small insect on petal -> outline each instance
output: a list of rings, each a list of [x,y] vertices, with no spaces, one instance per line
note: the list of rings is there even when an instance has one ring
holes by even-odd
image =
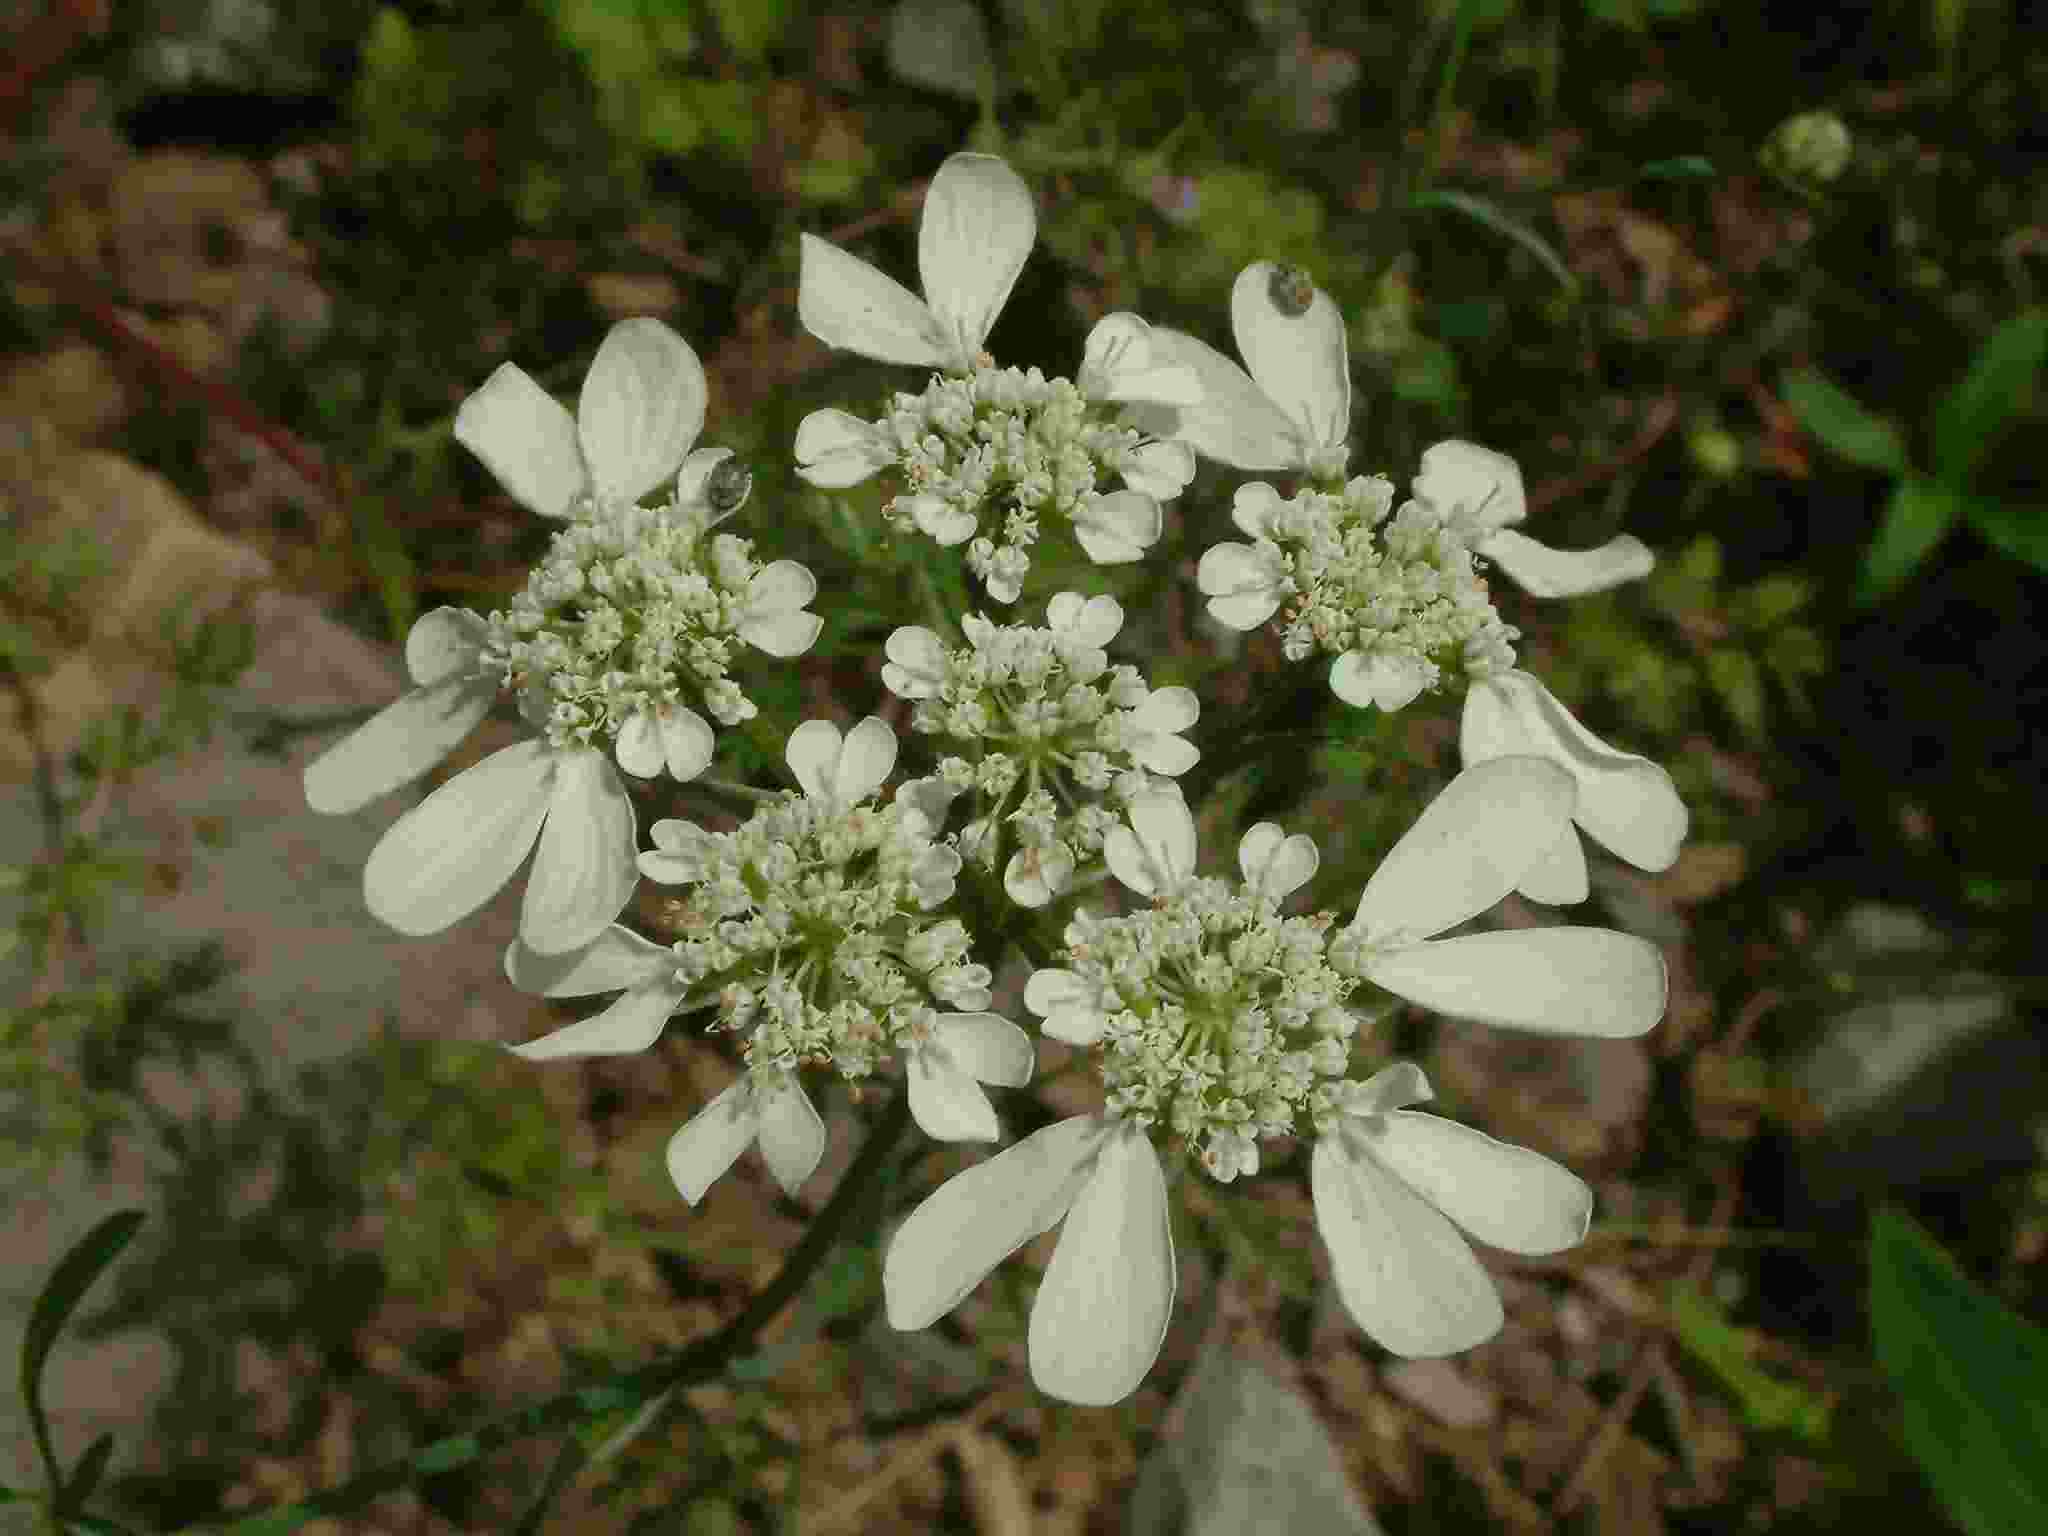
[[[707,478],[704,491],[705,499],[715,513],[730,514],[744,504],[750,494],[753,477],[751,471],[736,458],[727,458],[718,463]]]
[[[1315,287],[1307,273],[1299,267],[1287,265],[1276,265],[1269,279],[1269,296],[1274,308],[1282,314],[1291,318],[1302,316],[1308,311],[1314,299]]]

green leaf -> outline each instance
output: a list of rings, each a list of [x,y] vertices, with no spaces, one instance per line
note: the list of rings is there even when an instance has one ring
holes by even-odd
[[[1454,211],[1511,240],[1532,254],[1568,292],[1577,293],[1577,282],[1554,247],[1525,222],[1489,201],[1471,194],[1451,189],[1435,188],[1423,192],[1413,200],[1412,207],[1424,210],[1441,208]]]
[[[1782,393],[1808,430],[1837,455],[1865,467],[1902,475],[1908,468],[1904,443],[1895,427],[1863,406],[1816,369],[1788,370],[1781,382]]]
[[[357,500],[354,524],[362,563],[381,599],[394,644],[402,647],[418,612],[418,596],[413,562],[401,532],[392,521],[381,498],[364,497]]]
[[[1829,1431],[1830,1403],[1799,1384],[1772,1377],[1751,1363],[1742,1333],[1723,1318],[1705,1296],[1687,1285],[1674,1286],[1670,1303],[1674,1328],[1683,1346],[1721,1381],[1734,1397],[1745,1424],[1763,1432],[1785,1431],[1811,1442],[1825,1441]]]
[[[2048,354],[2048,308],[2035,307],[2013,317],[1992,334],[1980,348],[1965,376],[1939,405],[1934,421],[1934,462],[1936,474],[1952,484],[1960,484],[1977,465],[1998,433],[2025,405]]]
[[[115,1445],[113,1434],[107,1433],[96,1438],[81,1456],[65,1486],[61,1502],[64,1512],[77,1511],[91,1498],[103,1475]]]
[[[1647,163],[1638,170],[1637,177],[1642,180],[1675,180],[1712,179],[1717,173],[1714,166],[1705,156],[1690,155],[1657,160]]]
[[[758,62],[781,37],[788,25],[794,8],[790,0],[707,0],[720,32],[728,45],[745,58]]]
[[[1765,689],[1761,669],[1756,659],[1746,651],[1728,647],[1716,647],[1705,655],[1705,667],[1708,681],[1743,733],[1753,741],[1764,737],[1766,720]]]
[[[900,0],[890,17],[887,44],[888,63],[895,74],[915,85],[973,102],[994,85],[994,63],[987,27],[980,11],[967,0]]]
[[[141,1210],[124,1210],[106,1217],[74,1245],[57,1264],[34,1304],[24,1332],[20,1366],[20,1390],[53,1497],[62,1498],[65,1486],[41,1401],[41,1378],[49,1356],[67,1320],[101,1272],[125,1249],[146,1217]]]
[[[1987,497],[1971,496],[1964,500],[1964,510],[1970,522],[1988,541],[2005,553],[2042,570],[2048,570],[2048,505],[2039,502],[2017,503]]]
[[[1897,590],[1953,526],[1962,511],[1962,498],[1947,486],[1933,480],[1903,479],[1895,488],[1874,541],[1866,552],[1855,595],[1857,604],[1871,607]]]
[[[1873,1216],[1869,1304],[1878,1359],[1903,1403],[1906,1441],[1946,1510],[1970,1536],[2000,1536],[2048,1530],[2048,1460],[2039,1453],[2048,1442],[2048,1332],[2029,1324],[1976,1285],[1937,1244],[1904,1215],[1888,1206]]]

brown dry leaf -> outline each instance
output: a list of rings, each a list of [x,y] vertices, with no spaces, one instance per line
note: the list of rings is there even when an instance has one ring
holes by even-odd
[[[1493,1422],[1499,1413],[1498,1393],[1477,1382],[1458,1365],[1444,1358],[1400,1360],[1383,1370],[1380,1377],[1386,1389],[1448,1427],[1464,1429],[1481,1427]]]
[[[113,265],[126,292],[139,303],[179,307],[200,307],[224,314],[233,302],[235,275],[247,229],[258,227],[270,208],[262,172],[243,159],[168,149],[135,157],[116,170],[110,191]]]
[[[585,288],[594,306],[613,320],[649,315],[657,316],[668,315],[679,307],[682,295],[674,280],[662,273],[591,273],[585,280]]]
[[[1015,1456],[1003,1441],[980,1429],[962,1427],[949,1436],[950,1445],[960,1459],[977,1531],[983,1536],[1030,1536],[1035,1526],[1034,1511]]]
[[[40,419],[59,435],[82,444],[112,431],[126,419],[131,409],[130,394],[119,373],[101,351],[81,341],[69,341],[39,355],[14,358],[0,366],[0,421]]]
[[[1678,907],[1687,907],[1703,904],[1739,884],[1746,873],[1746,848],[1740,843],[1691,843],[1682,850],[1676,863],[1656,879],[1665,897]]]
[[[1449,1096],[1473,1108],[1469,1118],[1487,1126],[1491,1134],[1557,1157],[1588,1176],[1623,1167],[1632,1159],[1651,1092],[1651,1065],[1643,1040],[1548,1038],[1513,1034],[1447,1020],[1439,1029],[1430,1070]]]

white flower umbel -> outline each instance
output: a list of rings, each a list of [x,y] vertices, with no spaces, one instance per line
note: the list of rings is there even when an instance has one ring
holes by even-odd
[[[1311,1163],[1312,1204],[1340,1297],[1359,1328],[1388,1351],[1407,1357],[1443,1356],[1471,1349],[1494,1335],[1504,1320],[1498,1292],[1457,1228],[1494,1247],[1525,1255],[1553,1254],[1577,1245],[1587,1233],[1593,1202],[1591,1190],[1568,1170],[1528,1149],[1499,1142],[1463,1125],[1403,1107],[1432,1097],[1425,1075],[1410,1063],[1394,1063],[1365,1081],[1346,1081],[1320,1111]]]
[[[1474,552],[1497,565],[1524,590],[1538,597],[1564,597],[1598,592],[1647,575],[1655,564],[1650,550],[1634,537],[1623,533],[1591,551],[1558,551],[1515,531],[1512,525],[1524,521],[1528,514],[1520,470],[1513,458],[1462,440],[1445,440],[1425,450],[1413,487],[1414,496],[1462,528]]]
[[[785,659],[809,649],[823,624],[806,606],[816,594],[815,577],[797,562],[757,563],[749,540],[709,531],[723,517],[680,497],[669,506],[651,509],[629,503],[599,502],[582,511],[561,531],[509,609],[490,614],[481,665],[521,696],[528,714],[554,747],[604,747],[635,776],[694,779],[714,756],[714,730],[692,703],[729,727],[758,712],[727,671],[742,644]]]
[[[817,411],[801,422],[794,447],[801,475],[813,485],[841,489],[893,468],[906,488],[886,505],[885,516],[900,532],[915,529],[948,547],[966,544],[966,562],[996,601],[1016,601],[1046,513],[1065,519],[1083,550],[1098,563],[1135,562],[1163,528],[1160,502],[1178,495],[1194,472],[1186,446],[1153,439],[1128,425],[1122,412],[1138,402],[1184,406],[1199,397],[1193,372],[1160,360],[1144,322],[1132,314],[1109,315],[1092,330],[1077,381],[998,367],[981,348],[1035,240],[1035,214],[1027,187],[1000,158],[962,153],[948,158],[930,184],[920,231],[919,261],[926,297],[920,300],[875,268],[813,236],[803,236],[799,312],[806,329],[828,344],[882,360],[941,369],[921,394],[898,393],[887,416],[873,423],[839,410]],[[1122,490],[1100,488],[1120,476]]]
[[[962,621],[968,645],[949,650],[932,630],[901,627],[887,641],[883,682],[898,696],[915,701],[913,725],[966,753],[945,758],[937,775],[914,788],[941,817],[955,795],[971,792],[974,804],[959,844],[988,869],[1003,863],[1005,890],[1022,907],[1043,907],[1070,885],[1081,866],[1097,857],[1123,803],[1158,789],[1198,761],[1198,751],[1181,736],[1199,716],[1196,695],[1184,687],[1149,688],[1132,666],[1110,667],[1104,648],[1121,628],[1123,613],[1113,598],[1065,592],[1049,600],[1047,628],[993,624],[978,614]]]
[[[1139,408],[1134,414],[1139,423],[1162,438],[1186,443],[1202,456],[1245,470],[1298,473],[1329,489],[1342,482],[1349,452],[1350,382],[1344,322],[1333,301],[1298,269],[1260,260],[1243,269],[1230,295],[1232,327],[1244,368],[1192,336],[1158,327],[1152,331],[1153,353],[1159,362],[1190,367],[1197,376],[1201,396],[1194,404]]]
[[[1668,773],[1653,761],[1611,747],[1580,724],[1538,679],[1517,669],[1474,680],[1465,702],[1460,733],[1461,758],[1469,766],[1514,754],[1542,756],[1562,766],[1576,781],[1577,795],[1573,818],[1579,828],[1625,861],[1645,870],[1660,871],[1673,865],[1688,830],[1689,814]],[[1551,853],[1518,886],[1529,898],[1555,905],[1583,901],[1589,889],[1586,862],[1577,834],[1567,829]]]
[[[808,570],[789,561],[758,568],[745,541],[705,533],[743,502],[748,481],[722,448],[688,452],[705,413],[703,372],[688,344],[655,320],[615,325],[590,366],[575,421],[513,365],[503,365],[458,413],[457,433],[527,506],[568,522],[510,610],[484,618],[451,608],[424,615],[407,639],[407,665],[417,686],[307,768],[308,803],[321,812],[347,812],[427,771],[451,752],[483,716],[499,688],[512,688],[541,739],[501,750],[443,785],[389,828],[365,867],[365,901],[379,918],[406,934],[435,933],[466,916],[499,890],[538,843],[521,917],[522,941],[543,954],[573,950],[592,941],[622,909],[635,883],[636,817],[610,757],[631,772],[694,777],[711,760],[711,728],[683,701],[694,697],[728,724],[754,711],[724,670],[736,641],[785,657],[808,648],[821,622],[803,609],[816,589]],[[670,504],[650,511],[635,500],[680,466]]]
[[[1350,705],[1395,711],[1441,683],[1445,671],[1483,674],[1512,664],[1515,632],[1498,617],[1462,530],[1425,504],[1411,500],[1393,512],[1394,488],[1383,476],[1359,476],[1336,491],[1306,489],[1287,499],[1263,481],[1245,484],[1234,494],[1233,520],[1253,543],[1220,542],[1203,554],[1196,576],[1212,617],[1232,629],[1249,630],[1265,623],[1286,605],[1278,630],[1289,661],[1320,654],[1335,657],[1328,677],[1333,691]]]
[[[1641,1033],[1663,1011],[1664,967],[1653,945],[1596,929],[1478,936],[1524,942],[1426,941],[1500,900],[1568,823],[1573,781],[1556,765],[1529,758],[1499,760],[1458,776],[1374,873],[1347,939],[1332,937],[1330,916],[1281,917],[1279,903],[1313,876],[1318,858],[1312,842],[1260,823],[1239,844],[1239,884],[1196,876],[1194,823],[1183,801],[1159,794],[1135,801],[1105,850],[1117,879],[1155,904],[1118,918],[1078,914],[1068,926],[1062,964],[1035,972],[1024,995],[1048,1035],[1094,1050],[1106,1091],[1105,1111],[1057,1123],[946,1183],[915,1210],[892,1240],[883,1271],[889,1318],[897,1328],[923,1328],[957,1305],[997,1263],[1064,1218],[1067,1223],[1033,1308],[1028,1342],[1034,1382],[1052,1396],[1097,1405],[1131,1393],[1156,1359],[1175,1295],[1175,1264],[1155,1135],[1173,1136],[1219,1181],[1257,1171],[1259,1140],[1330,1128],[1346,1109],[1378,1104],[1380,1090],[1345,1078],[1356,1017],[1348,1005],[1362,980],[1404,997],[1530,1028],[1613,1035]],[[1461,1214],[1486,1192],[1442,1191],[1397,1150],[1383,1158]],[[1584,1218],[1553,1199],[1547,1218],[1526,1218],[1545,1240]],[[1387,1258],[1388,1272],[1428,1277],[1449,1263],[1439,1255]],[[1484,1171],[1496,1195],[1506,1180],[1468,1156],[1460,1172]],[[1397,1235],[1435,1242],[1435,1230],[1407,1221]],[[1504,986],[1531,994],[1518,1006],[1495,996]],[[1360,1251],[1342,1229],[1346,1263]],[[1512,1231],[1505,1219],[1479,1235]]]
[[[991,973],[969,959],[970,937],[960,922],[931,915],[952,893],[960,857],[933,839],[929,818],[908,799],[873,803],[895,762],[896,740],[885,722],[870,716],[844,735],[827,720],[806,721],[790,736],[786,758],[803,791],[769,802],[732,833],[710,833],[690,823],[665,819],[651,829],[656,848],[640,855],[640,871],[656,883],[691,887],[663,916],[674,942],[659,946],[615,927],[584,955],[546,958],[514,945],[506,964],[514,985],[553,997],[622,990],[612,1007],[515,1050],[532,1058],[638,1051],[650,1046],[672,1014],[714,1007],[711,1028],[741,1035],[748,1076],[684,1127],[670,1147],[669,1164],[678,1186],[693,1204],[757,1133],[779,1179],[797,1165],[768,1146],[770,1122],[801,1129],[813,1115],[795,1076],[801,1065],[829,1065],[849,1080],[869,1077],[891,1053],[905,1058],[913,1115],[928,1134],[943,1139],[996,1139],[999,1126],[980,1083],[1020,1086],[1030,1077],[1034,1055],[1031,1039],[1013,1023],[989,1012]]]

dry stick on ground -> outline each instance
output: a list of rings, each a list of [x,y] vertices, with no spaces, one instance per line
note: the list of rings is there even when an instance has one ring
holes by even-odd
[[[1661,1332],[1643,1343],[1634,1369],[1620,1396],[1613,1402],[1590,1437],[1577,1468],[1551,1501],[1552,1512],[1561,1517],[1570,1514],[1584,1498],[1593,1480],[1620,1441],[1643,1396],[1660,1371],[1667,1369],[1668,1335]],[[1716,1176],[1719,1188],[1709,1229],[1726,1232],[1736,1209],[1737,1193],[1733,1180],[1724,1174]],[[1697,1287],[1705,1281],[1712,1262],[1713,1247],[1705,1247],[1693,1256],[1686,1266],[1686,1283]],[[1638,1327],[1638,1338],[1649,1331],[1651,1324]]]
[[[961,1431],[978,1428],[1021,1397],[1020,1390],[1013,1385],[994,1390],[965,1413],[898,1436],[894,1447],[876,1469],[803,1526],[807,1536],[828,1536],[845,1525],[910,1471],[940,1451]]]

